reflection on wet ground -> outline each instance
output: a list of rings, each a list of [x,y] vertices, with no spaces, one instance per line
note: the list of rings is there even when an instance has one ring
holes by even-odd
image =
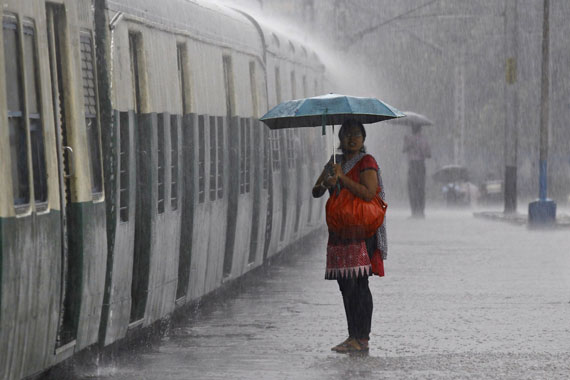
[[[77,361],[52,372],[51,379],[174,379],[344,379],[349,378],[432,379],[565,379],[570,371],[570,254],[570,234],[566,231],[530,231],[523,227],[475,218],[468,212],[430,212],[425,220],[408,219],[406,213],[391,209],[388,228],[390,251],[386,264],[387,276],[370,280],[375,305],[369,355],[347,356],[331,352],[329,348],[346,338],[344,313],[336,282],[323,280],[326,236],[320,233],[294,248],[287,257],[247,278],[222,295],[208,299],[174,322],[167,334],[156,343],[119,353],[98,363]]]

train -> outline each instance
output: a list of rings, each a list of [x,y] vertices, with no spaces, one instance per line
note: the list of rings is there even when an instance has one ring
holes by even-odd
[[[90,347],[107,347],[166,318],[270,260],[276,253],[323,226],[324,204],[309,194],[330,147],[318,129],[270,131],[258,118],[280,101],[322,94],[326,83],[325,66],[314,49],[242,10],[202,0],[0,0],[3,24],[0,51],[0,188],[0,379],[19,379],[35,376]]]

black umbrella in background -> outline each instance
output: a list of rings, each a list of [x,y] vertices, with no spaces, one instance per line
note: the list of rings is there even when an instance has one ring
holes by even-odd
[[[398,119],[394,119],[388,122],[391,124],[398,125],[410,126],[412,127],[417,126],[421,127],[422,126],[429,126],[433,125],[433,122],[425,116],[421,114],[410,111],[403,111],[405,117]]]
[[[467,168],[461,165],[445,165],[438,169],[432,176],[434,180],[442,183],[463,182],[468,181],[468,172]]]

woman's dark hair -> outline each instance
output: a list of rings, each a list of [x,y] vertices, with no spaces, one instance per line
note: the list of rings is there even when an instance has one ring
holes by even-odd
[[[342,137],[344,133],[348,128],[353,127],[355,126],[359,128],[363,137],[363,142],[365,141],[366,137],[366,132],[363,124],[359,121],[355,119],[346,119],[342,124],[340,129],[339,130],[338,134],[339,140],[343,138]],[[361,152],[365,153],[366,149],[364,145],[363,145],[361,149]],[[342,151],[342,147],[340,144],[338,148],[338,149]]]
[[[366,136],[366,132],[364,127],[362,123],[359,121],[355,119],[346,119],[342,124],[338,134],[339,138],[340,139],[341,139],[344,132],[345,131],[350,127],[351,127],[355,126],[359,128],[361,132],[363,137],[363,141],[365,140]]]

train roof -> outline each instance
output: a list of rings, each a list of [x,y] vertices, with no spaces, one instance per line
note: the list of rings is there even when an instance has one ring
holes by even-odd
[[[210,2],[198,0],[108,0],[108,9],[112,12],[121,12],[131,20],[149,26],[188,36],[195,39],[233,49],[251,53],[257,55],[262,55],[263,47],[261,37],[255,25],[243,14],[230,8]]]
[[[322,66],[322,63],[315,51],[311,49],[304,44],[293,37],[290,36],[273,28],[266,23],[255,20],[259,23],[260,29],[264,36],[267,51],[279,58],[294,60],[310,66]]]

